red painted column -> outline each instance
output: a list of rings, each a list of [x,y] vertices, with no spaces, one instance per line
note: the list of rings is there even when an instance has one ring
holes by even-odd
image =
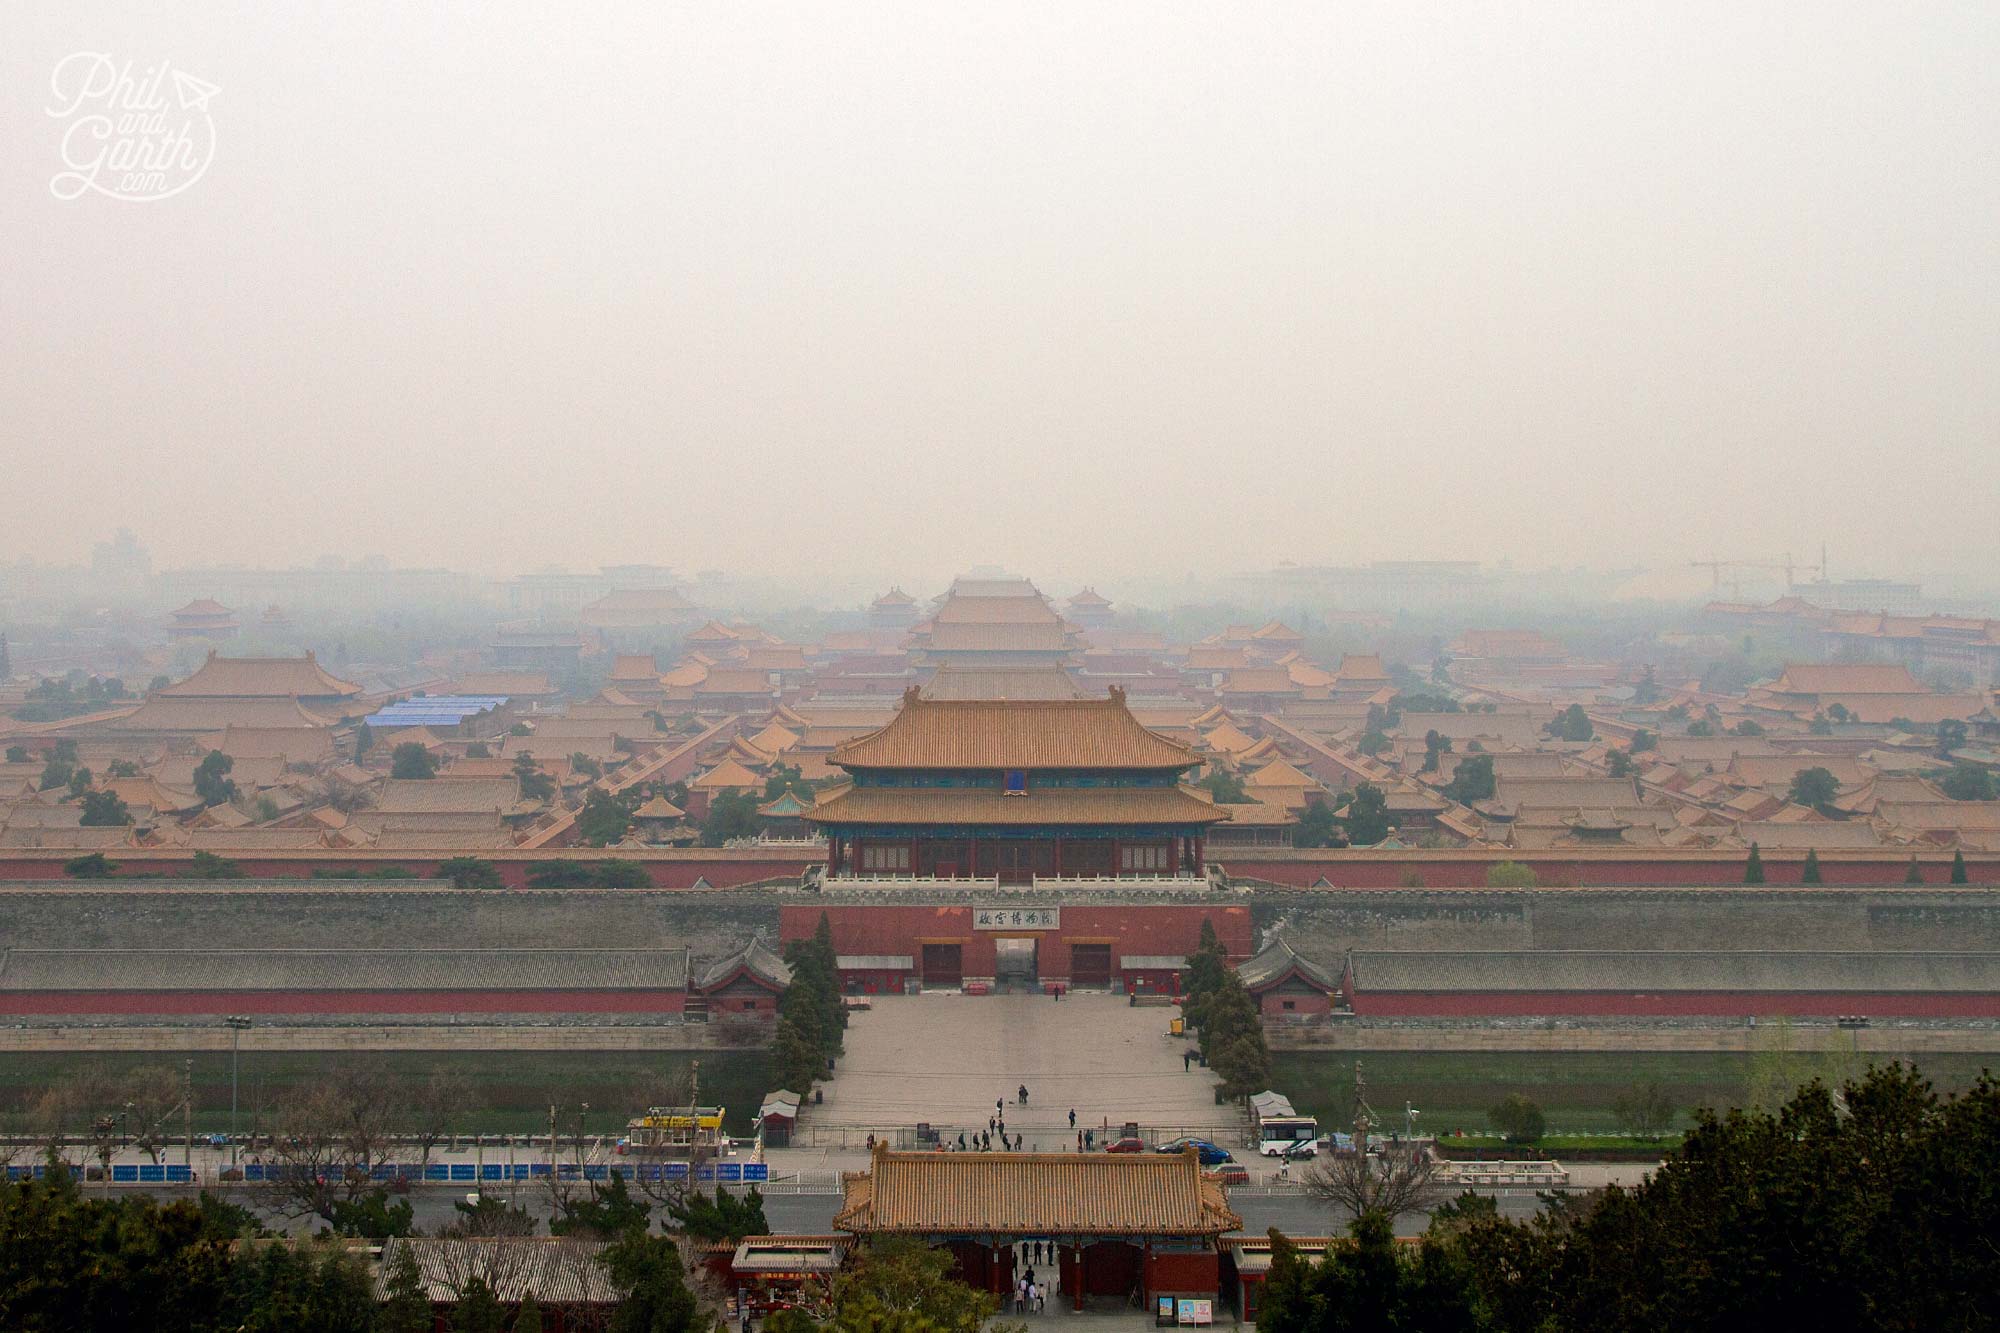
[[[1085,1284],[1084,1259],[1084,1247],[1080,1244],[1075,1247],[1075,1280],[1073,1286],[1073,1309],[1082,1312]]]
[[[1056,877],[1060,877],[1063,873],[1063,839],[1058,837],[1054,840],[1054,868],[1053,872]]]

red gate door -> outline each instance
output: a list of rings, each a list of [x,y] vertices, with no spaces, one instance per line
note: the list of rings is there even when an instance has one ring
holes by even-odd
[[[955,987],[962,983],[962,946],[955,944],[924,944],[922,948],[922,979],[926,986]]]

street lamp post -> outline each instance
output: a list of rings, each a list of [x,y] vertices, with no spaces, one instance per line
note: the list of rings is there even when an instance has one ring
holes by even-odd
[[[238,1058],[240,1034],[252,1026],[252,1021],[248,1016],[230,1015],[223,1020],[232,1033],[230,1146],[231,1150],[231,1169],[236,1169],[238,1162],[237,1132],[238,1128]]]

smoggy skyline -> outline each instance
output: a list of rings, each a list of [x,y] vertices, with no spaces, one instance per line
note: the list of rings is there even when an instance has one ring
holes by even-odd
[[[212,8],[44,2],[15,8],[0,63],[4,347],[0,407],[10,497],[0,559],[76,560],[120,524],[138,530],[160,564],[300,564],[328,551],[493,573],[638,560],[775,577],[875,571],[933,584],[976,564],[1100,571],[1105,580],[1369,559],[1451,558],[1604,568],[1835,550],[1836,572],[1991,587],[1980,535],[2000,524],[2000,289],[1994,9],[1986,6],[1253,6],[1206,12],[1136,4],[742,7]],[[153,203],[52,193],[65,126],[55,72],[76,51],[180,69],[214,86],[212,162],[185,191]]]

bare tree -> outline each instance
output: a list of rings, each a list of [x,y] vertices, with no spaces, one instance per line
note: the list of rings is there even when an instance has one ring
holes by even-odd
[[[171,1145],[176,1135],[169,1120],[181,1109],[187,1093],[181,1072],[163,1064],[134,1068],[112,1089],[128,1112],[135,1137],[134,1145],[147,1154],[156,1165],[163,1151]]]
[[[441,1066],[434,1069],[425,1082],[413,1089],[410,1099],[411,1129],[421,1154],[421,1162],[427,1166],[429,1157],[439,1144],[455,1137],[453,1128],[475,1106],[475,1095],[470,1080],[460,1072]]]
[[[275,1187],[286,1215],[297,1218],[315,1216],[333,1223],[337,1204],[353,1204],[377,1186],[372,1177],[373,1169],[394,1159],[394,1135],[408,1115],[389,1080],[374,1075],[341,1072],[323,1082],[299,1090],[274,1108],[271,1140],[266,1154],[276,1173]]]
[[[1404,1213],[1427,1211],[1443,1201],[1450,1191],[1437,1179],[1437,1163],[1431,1151],[1421,1146],[1395,1146],[1372,1158],[1365,1150],[1365,1143],[1358,1137],[1354,1151],[1330,1153],[1315,1160],[1302,1175],[1308,1194],[1339,1209],[1350,1222],[1369,1212],[1379,1212],[1392,1219]]]

